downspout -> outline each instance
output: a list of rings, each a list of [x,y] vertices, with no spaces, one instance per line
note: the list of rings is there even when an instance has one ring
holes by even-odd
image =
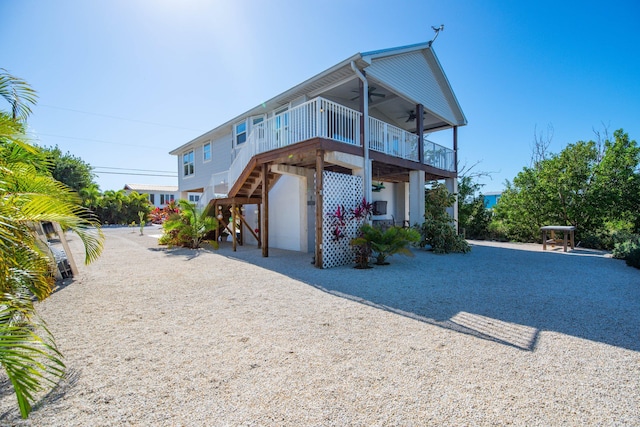
[[[364,130],[363,142],[364,156],[364,196],[367,202],[371,203],[372,197],[371,173],[369,161],[369,118],[368,111],[369,107],[368,102],[368,94],[369,90],[368,86],[368,82],[364,74],[356,66],[354,61],[351,61],[351,67],[357,76],[363,83],[363,110]]]

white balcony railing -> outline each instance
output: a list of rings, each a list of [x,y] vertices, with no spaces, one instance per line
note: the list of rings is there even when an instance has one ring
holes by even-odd
[[[369,133],[370,135],[369,146],[371,150],[377,151],[391,156],[398,157],[414,161],[419,161],[418,140],[418,135],[407,132],[404,130],[376,119],[370,117]]]
[[[236,181],[253,156],[317,137],[329,139],[360,147],[360,121],[361,113],[334,102],[318,97],[274,116],[254,126],[242,148],[238,151],[228,172],[227,189]],[[418,136],[379,120],[370,117],[369,128],[369,145],[371,150],[413,161],[419,161]],[[424,154],[424,163],[440,169],[454,171],[453,150],[441,146],[425,139]],[[215,193],[220,194],[216,189]]]
[[[454,172],[455,170],[454,153],[452,149],[447,148],[425,139],[424,142],[424,163],[439,169]]]
[[[374,118],[370,118],[370,149],[376,151],[384,153],[391,156],[398,157],[414,161],[419,161],[418,136],[399,128]],[[453,150],[442,146],[424,138],[424,163],[442,170],[455,171]]]
[[[360,145],[360,130],[359,125],[361,113],[331,101],[318,97],[268,119],[254,126],[242,148],[237,154],[229,170],[228,183],[234,183],[240,175],[252,157],[258,154],[291,145],[306,140],[318,137],[326,138],[353,145]]]
[[[217,173],[213,174],[207,186],[206,185],[203,192],[201,195],[198,203],[198,207],[204,208],[208,205],[209,201],[216,198],[225,197],[228,193],[229,186],[228,183],[228,171],[224,171]]]

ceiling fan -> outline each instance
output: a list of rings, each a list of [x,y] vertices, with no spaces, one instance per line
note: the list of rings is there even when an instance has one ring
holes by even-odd
[[[415,110],[410,110],[408,113],[408,117],[405,122],[409,122],[414,121],[416,120],[417,116],[415,112]],[[425,112],[423,112],[423,115],[427,113]]]
[[[376,93],[377,88],[372,86],[368,88],[368,98],[369,102],[373,102],[373,97],[377,97],[384,98],[386,97],[386,95],[381,93]],[[358,95],[352,98],[351,97],[351,101],[355,100],[359,98],[359,92],[358,90],[355,90],[351,91],[358,94]]]

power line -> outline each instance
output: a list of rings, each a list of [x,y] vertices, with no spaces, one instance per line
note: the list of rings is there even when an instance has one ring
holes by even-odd
[[[166,127],[199,132],[204,132],[203,130],[190,128],[179,126],[173,125],[163,124],[135,119],[126,118],[115,116],[99,113],[90,112],[79,110],[63,107],[54,106],[45,104],[38,104],[38,106],[41,106],[54,109],[69,111],[84,114],[91,115],[113,119],[139,123],[156,126]]]
[[[132,173],[120,172],[100,171],[92,171],[95,173],[99,175],[100,174],[108,174],[129,175],[136,175],[149,176],[162,177],[166,177],[177,178],[177,174],[175,175],[150,174],[140,173]]]
[[[50,136],[59,138],[76,140],[85,141],[95,142],[108,144],[126,146],[131,147],[148,148],[157,149],[158,147],[142,145],[130,144],[113,142],[109,141],[95,139],[66,136],[37,132],[36,135]]]
[[[124,168],[110,167],[96,166],[92,166],[95,168],[102,169],[123,170],[137,171],[148,172],[152,172],[171,173],[175,173],[175,171],[155,170],[140,169],[130,168]]]

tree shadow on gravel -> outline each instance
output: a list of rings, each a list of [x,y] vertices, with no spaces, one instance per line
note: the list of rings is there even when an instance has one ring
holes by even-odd
[[[77,384],[81,375],[81,371],[77,369],[68,369],[64,378],[57,383],[48,393],[40,398],[32,407],[32,413],[37,411],[40,407],[48,406],[64,398],[68,392],[74,388]],[[20,412],[16,403],[15,407],[0,414],[0,425],[8,425],[5,423],[10,423],[10,425],[15,425],[20,422],[29,423],[21,418]],[[8,394],[14,394],[13,388],[8,378],[4,378],[0,383],[0,398],[4,398]]]
[[[173,256],[185,258],[188,261],[196,258],[201,255],[202,251],[208,251],[208,249],[202,249],[204,248],[196,249],[191,249],[179,247],[170,248],[164,247],[154,247],[147,249],[153,252],[159,252],[163,253],[168,256]]]
[[[638,270],[627,267],[624,262],[600,256],[576,256],[580,253],[536,252],[498,247],[475,246],[469,254],[438,255],[418,249],[414,258],[394,256],[390,265],[361,270],[346,266],[323,270],[312,266],[312,254],[270,249],[268,258],[261,257],[261,251],[254,246],[243,246],[236,252],[222,248],[216,253],[238,260],[251,263],[298,280],[334,295],[449,329],[530,351],[534,351],[540,331],[553,331],[640,352],[640,275]]]

